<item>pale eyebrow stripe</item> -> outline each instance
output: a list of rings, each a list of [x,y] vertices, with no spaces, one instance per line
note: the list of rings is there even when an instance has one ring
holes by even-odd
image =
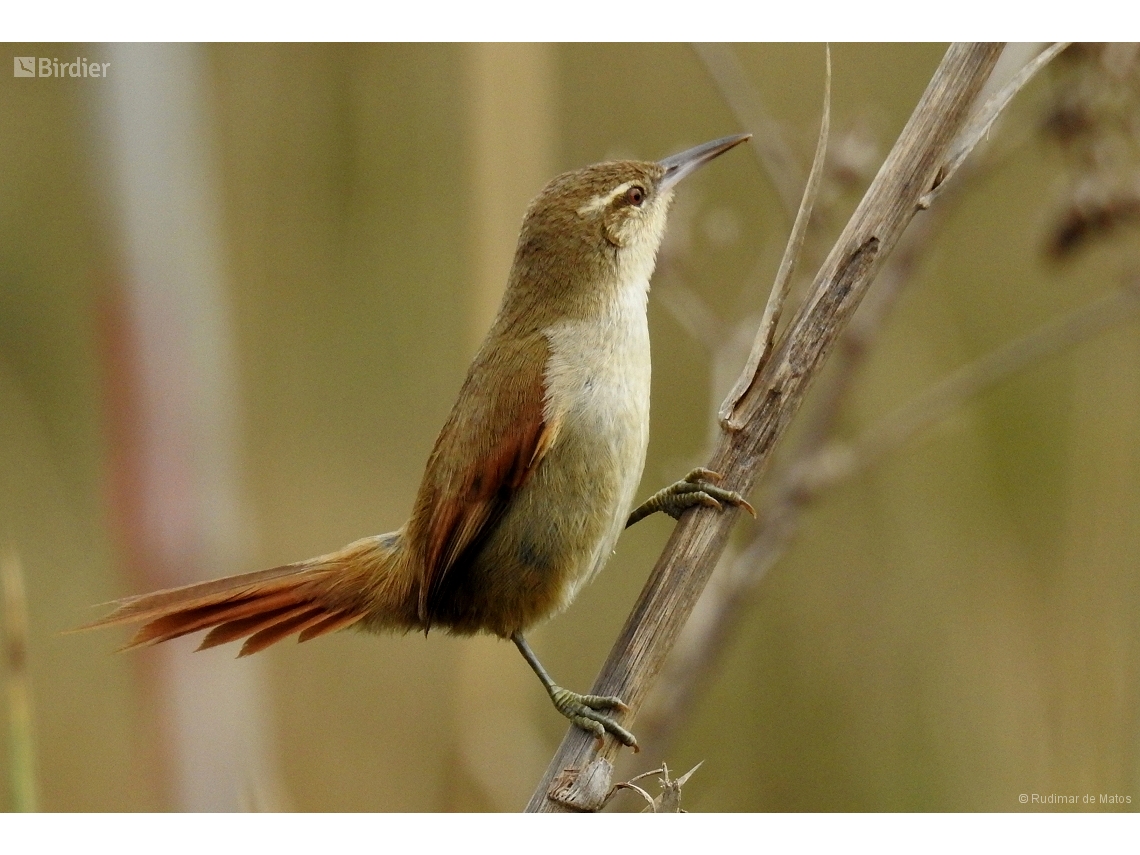
[[[577,209],[577,213],[581,216],[585,216],[596,212],[605,208],[619,195],[623,193],[632,186],[634,182],[630,181],[621,184],[606,194],[601,194],[597,195]]]

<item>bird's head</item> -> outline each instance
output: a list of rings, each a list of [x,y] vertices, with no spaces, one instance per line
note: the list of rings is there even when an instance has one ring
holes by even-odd
[[[618,161],[598,163],[560,175],[547,184],[529,206],[521,230],[511,282],[512,289],[525,289],[528,295],[557,301],[562,296],[575,305],[596,294],[629,285],[645,285],[649,280],[664,235],[666,220],[676,184],[701,166],[747,139],[751,135],[735,135],[697,146],[660,161]]]

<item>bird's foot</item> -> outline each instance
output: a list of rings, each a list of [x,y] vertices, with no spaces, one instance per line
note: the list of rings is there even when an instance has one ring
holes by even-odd
[[[677,520],[688,509],[698,505],[721,510],[726,505],[738,506],[755,517],[755,510],[738,492],[723,489],[715,485],[722,479],[720,474],[704,468],[698,468],[693,470],[683,479],[657,492],[632,512],[627,522],[627,527],[655,512],[662,511]]]
[[[619,698],[612,696],[584,695],[553,685],[548,690],[552,701],[556,709],[578,727],[594,735],[600,743],[604,740],[605,733],[609,732],[621,743],[638,751],[639,747],[634,735],[603,712],[609,710],[624,712],[629,709]]]

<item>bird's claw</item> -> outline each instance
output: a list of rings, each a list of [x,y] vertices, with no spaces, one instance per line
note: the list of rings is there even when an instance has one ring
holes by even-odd
[[[550,690],[550,695],[556,709],[576,726],[594,735],[601,745],[607,731],[620,742],[638,752],[639,747],[634,735],[603,712],[608,709],[626,713],[629,709],[621,699],[613,696],[583,695],[554,685]]]
[[[673,486],[682,488],[678,491],[681,495],[692,495],[694,499],[693,504],[699,504],[721,510],[724,504],[740,507],[755,518],[756,513],[753,507],[739,492],[724,489],[715,485],[724,477],[717,472],[704,468],[695,468],[684,479]],[[681,485],[691,485],[691,489],[686,489]]]
[[[727,505],[739,507],[755,517],[755,510],[738,492],[722,489],[715,484],[723,478],[719,473],[703,468],[693,470],[683,479],[657,492],[631,514],[626,527],[658,510],[678,520],[687,509],[700,505],[721,511]]]

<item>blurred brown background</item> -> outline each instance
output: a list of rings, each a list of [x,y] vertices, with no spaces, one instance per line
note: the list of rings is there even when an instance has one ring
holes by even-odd
[[[389,810],[516,810],[523,805],[565,727],[511,645],[491,639],[337,636],[235,662],[228,647],[191,657],[192,642],[116,657],[124,633],[60,634],[100,614],[91,605],[145,589],[298,560],[403,523],[427,455],[496,304],[525,202],[556,172],[611,157],[657,158],[744,128],[696,50],[686,45],[16,45],[7,54],[111,63],[107,79],[0,77],[0,551],[24,576],[35,803],[21,794],[12,754],[0,754],[0,804],[65,811],[200,809]],[[1140,798],[1140,521],[1140,341],[1135,323],[1123,322],[1007,378],[865,473],[828,491],[806,509],[797,540],[755,591],[708,684],[668,745],[648,745],[622,775],[667,762],[674,773],[705,761],[684,792],[689,810],[1020,810],[1019,794],[1128,795],[1130,803],[1075,808],[1134,810]],[[839,435],[849,438],[958,367],[1118,287],[1137,251],[1135,221],[1101,219],[1071,247],[1049,255],[1085,181],[1128,189],[1138,171],[1137,55],[1084,49],[1054,64],[1019,97],[921,255],[840,416]],[[691,330],[699,319],[730,343],[734,325],[762,308],[790,224],[779,195],[751,152],[737,150],[681,188],[650,301],[655,414],[643,496],[704,461],[715,409],[744,354],[713,358]],[[835,45],[832,172],[802,272],[810,273],[919,99],[944,45]],[[531,641],[561,684],[588,688],[670,529],[662,518],[630,530],[604,574]],[[825,64],[822,45],[735,46],[744,87],[734,94],[765,106],[805,175],[817,133]],[[1108,155],[1082,156],[1081,139],[1108,137]]]

